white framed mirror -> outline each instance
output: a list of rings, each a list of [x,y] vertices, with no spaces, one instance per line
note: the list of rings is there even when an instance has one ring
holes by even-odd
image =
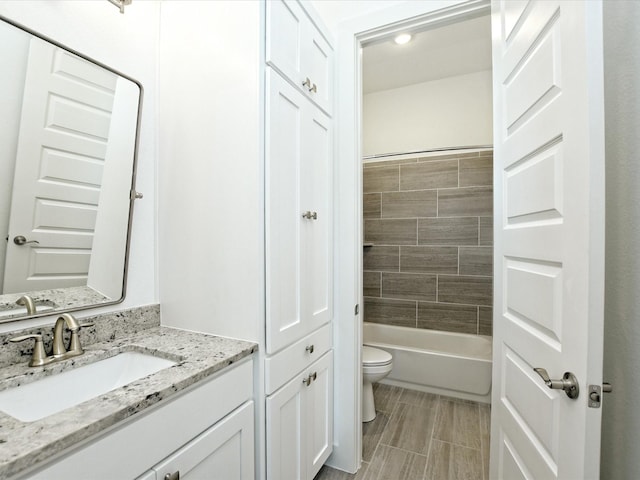
[[[140,82],[0,16],[0,59],[5,75],[0,76],[0,245],[0,323],[121,302],[126,292],[126,275],[133,204],[135,197],[135,171],[142,96],[143,91]],[[26,294],[33,302],[20,300]]]

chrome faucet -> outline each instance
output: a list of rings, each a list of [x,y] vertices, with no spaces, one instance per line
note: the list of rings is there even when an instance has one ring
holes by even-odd
[[[83,327],[93,326],[93,323],[85,324],[81,326],[72,315],[68,313],[64,313],[59,316],[55,324],[53,336],[53,345],[51,355],[47,355],[44,348],[41,334],[34,334],[15,337],[10,339],[11,342],[20,342],[29,339],[34,339],[35,341],[32,357],[28,366],[40,366],[80,355],[85,351],[81,346],[78,334],[79,330]],[[65,325],[71,332],[71,336],[68,349],[64,346],[64,329]]]
[[[29,296],[28,295],[24,295],[14,302],[18,305],[26,307],[28,315],[32,315],[36,314],[36,308],[34,300]]]

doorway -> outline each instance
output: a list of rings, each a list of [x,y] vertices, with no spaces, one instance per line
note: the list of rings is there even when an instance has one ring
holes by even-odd
[[[494,330],[495,346],[494,384],[499,384],[493,414],[496,445],[491,454],[497,472],[539,472],[541,476],[576,478],[598,471],[600,411],[558,389],[559,382],[540,379],[533,367],[551,365],[553,379],[564,376],[561,369],[572,368],[583,392],[602,383],[602,323],[604,240],[603,202],[604,194],[604,138],[602,98],[602,2],[548,2],[496,2],[494,57],[499,78],[495,83],[496,155],[500,160],[496,175],[500,201],[496,202],[496,295],[502,338]],[[358,316],[353,323],[353,304],[361,287],[361,255],[355,247],[363,242],[359,222],[362,203],[353,192],[362,192],[359,165],[347,164],[362,156],[359,93],[360,72],[357,54],[365,42],[396,33],[411,25],[433,25],[462,18],[489,6],[475,2],[441,2],[426,5],[421,2],[348,23],[340,34],[339,65],[341,79],[338,114],[340,123],[338,188],[341,193],[336,254],[343,267],[336,284],[336,335],[341,345],[349,344],[353,350],[338,352],[337,364],[353,363],[350,371],[340,368],[336,403],[359,394],[359,385],[347,388],[343,377],[360,378],[359,352],[362,336]],[[356,426],[335,432],[342,451],[335,458],[337,466],[343,453],[351,453],[346,464],[359,457],[358,437],[350,444],[344,434],[360,429]],[[535,405],[543,405],[557,422],[547,432]]]

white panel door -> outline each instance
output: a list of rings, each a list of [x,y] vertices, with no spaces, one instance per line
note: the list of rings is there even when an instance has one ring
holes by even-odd
[[[5,270],[4,294],[86,284],[110,125],[117,79],[116,75],[38,39],[32,39],[30,46],[18,143],[9,226],[9,237]],[[38,243],[16,245],[12,239],[19,236]]]
[[[307,435],[307,459],[309,471],[307,477],[310,480],[314,478],[332,452],[333,442],[333,353],[331,350],[310,367],[313,380],[306,389],[308,430]]]
[[[253,402],[250,401],[220,421],[153,468],[156,473],[156,480],[163,480],[167,478],[178,478],[188,480],[251,480],[255,479],[254,458],[254,415]]]
[[[267,479],[275,479],[302,480],[307,478],[306,452],[307,444],[306,428],[307,416],[306,393],[303,389],[307,388],[303,382],[308,378],[306,374],[301,374],[296,376],[288,383],[272,395],[266,398],[266,427]]]
[[[601,1],[577,2],[555,0],[520,2],[500,0],[493,3],[492,22],[493,36],[495,168],[495,265],[494,360],[491,449],[491,479],[574,479],[599,478],[600,409],[588,407],[588,384],[602,384],[603,279],[604,275],[604,168],[602,10]],[[580,392],[578,399],[570,399],[563,390],[549,389],[533,368],[545,368],[552,379],[560,379],[567,370],[577,376]]]

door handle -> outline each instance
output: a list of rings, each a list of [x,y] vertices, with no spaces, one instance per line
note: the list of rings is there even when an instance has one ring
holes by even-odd
[[[14,236],[13,243],[19,246],[25,245],[31,243],[39,244],[39,241],[35,240],[31,240],[27,241],[27,240],[24,236],[20,235],[15,237]]]
[[[577,399],[579,395],[579,386],[578,381],[574,374],[570,372],[565,372],[562,379],[556,380],[551,380],[545,368],[534,368],[533,370],[539,375],[550,389],[559,389],[564,390],[567,396],[572,399]]]

